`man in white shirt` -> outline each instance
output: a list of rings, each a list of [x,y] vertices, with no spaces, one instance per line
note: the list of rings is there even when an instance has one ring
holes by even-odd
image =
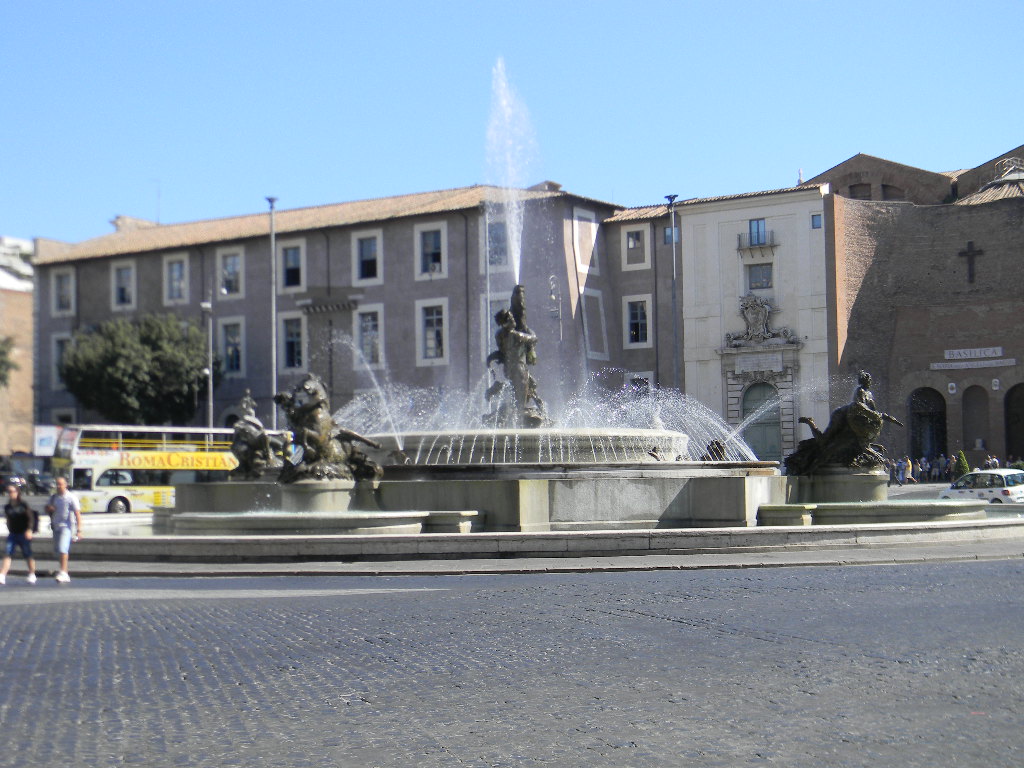
[[[66,477],[56,477],[56,492],[52,495],[46,508],[51,517],[51,527],[53,532],[54,550],[59,562],[59,569],[55,577],[58,582],[69,583],[68,562],[71,543],[81,538],[82,524],[80,505],[76,496],[68,490]]]

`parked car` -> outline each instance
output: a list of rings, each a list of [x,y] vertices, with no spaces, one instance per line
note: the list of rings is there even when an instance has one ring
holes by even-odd
[[[1024,471],[1016,469],[975,470],[966,474],[940,493],[939,499],[966,500],[983,499],[991,503],[1024,503]]]

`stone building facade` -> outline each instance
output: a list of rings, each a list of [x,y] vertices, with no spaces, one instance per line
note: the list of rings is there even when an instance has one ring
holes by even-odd
[[[39,423],[85,422],[99,417],[82,411],[60,381],[58,362],[73,333],[112,319],[158,311],[212,326],[215,351],[225,370],[214,396],[214,425],[230,423],[245,389],[251,389],[261,419],[273,424],[272,394],[291,387],[308,371],[323,377],[333,403],[340,404],[384,378],[438,390],[473,391],[486,376],[485,358],[494,345],[494,309],[507,303],[517,279],[526,286],[532,329],[572,351],[583,347],[582,290],[601,291],[599,223],[614,211],[611,205],[566,193],[550,181],[522,192],[520,200],[525,209],[521,266],[515,264],[507,233],[512,225],[497,189],[483,186],[275,212],[276,297],[271,290],[270,213],[162,226],[120,216],[114,233],[77,244],[37,240],[38,331],[36,353],[37,419]],[[544,355],[538,366],[538,380],[565,378],[556,355]],[[277,377],[270,364],[275,313]],[[561,315],[548,310],[555,295],[564,306]],[[195,420],[206,421],[202,404]]]
[[[615,356],[631,374],[663,387],[677,387],[724,417],[727,423],[739,428],[759,458],[779,461],[800,439],[797,422],[800,415],[827,419],[829,395],[827,342],[824,197],[828,186],[810,185],[795,188],[722,197],[680,201],[675,204],[623,210],[605,222],[605,238],[620,297],[613,315],[621,333],[621,352]],[[677,318],[673,324],[672,217],[679,231],[675,283]],[[638,342],[635,327],[638,308],[653,321]]]

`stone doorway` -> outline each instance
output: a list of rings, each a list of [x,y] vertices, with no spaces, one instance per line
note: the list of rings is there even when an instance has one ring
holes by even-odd
[[[931,459],[947,452],[946,411],[945,399],[937,390],[927,387],[923,387],[913,391],[910,396],[908,406],[910,417],[909,429],[910,445],[910,456],[919,457],[924,456]]]
[[[782,441],[780,400],[778,390],[771,384],[764,382],[753,383],[744,393],[742,400],[742,416],[744,420],[761,410],[765,412],[744,428],[742,436],[760,461],[782,461]]]
[[[1005,415],[1006,455],[1014,457],[1016,461],[1024,460],[1024,384],[1017,384],[1007,392],[1004,403]]]

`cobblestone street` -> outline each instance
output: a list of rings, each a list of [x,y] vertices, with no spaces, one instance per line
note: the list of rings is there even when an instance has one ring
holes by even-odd
[[[366,578],[86,578],[61,586],[48,579],[31,588],[16,574],[0,592],[4,661],[0,708],[4,744],[0,766],[480,766],[883,766],[1016,766],[1021,764],[1024,655],[1023,564],[1019,560],[977,563],[668,572]]]

